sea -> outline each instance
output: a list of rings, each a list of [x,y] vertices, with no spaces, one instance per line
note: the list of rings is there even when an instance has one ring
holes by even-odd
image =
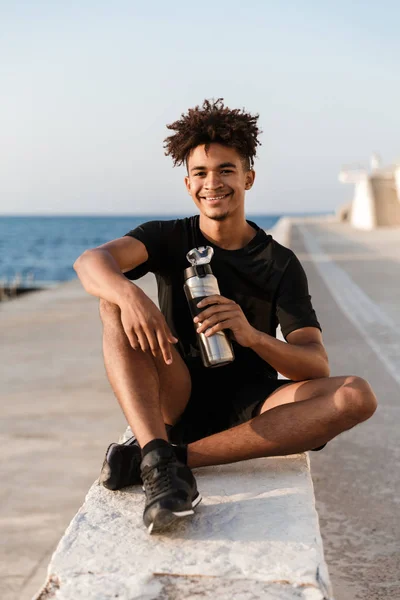
[[[9,285],[18,280],[19,287],[43,287],[50,286],[77,278],[72,265],[80,254],[86,249],[96,247],[108,241],[122,236],[139,225],[147,221],[162,219],[172,219],[190,215],[156,215],[92,216],[35,216],[0,216],[0,285]],[[254,222],[263,229],[271,229],[283,215],[248,215],[247,219]]]

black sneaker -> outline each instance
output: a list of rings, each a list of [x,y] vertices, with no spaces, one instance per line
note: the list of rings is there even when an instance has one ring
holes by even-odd
[[[140,468],[142,458],[140,448],[134,436],[122,444],[113,443],[108,447],[99,478],[99,482],[108,489],[115,491],[125,487],[142,483]]]
[[[143,482],[143,487],[146,494],[146,503],[143,516],[144,522],[150,534],[170,526],[175,520],[194,514],[193,510],[202,499],[198,491],[195,479],[189,467],[178,461],[172,447],[163,447],[154,449],[145,455],[141,464],[141,471]]]

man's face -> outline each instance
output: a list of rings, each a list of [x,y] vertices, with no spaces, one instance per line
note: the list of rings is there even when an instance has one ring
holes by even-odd
[[[207,155],[205,151],[205,145],[198,146],[192,150],[188,158],[188,176],[184,178],[186,186],[195,203],[202,214],[213,220],[222,221],[239,209],[243,209],[245,192],[252,186],[255,175],[254,171],[244,171],[242,157],[233,149],[217,143],[211,143]]]

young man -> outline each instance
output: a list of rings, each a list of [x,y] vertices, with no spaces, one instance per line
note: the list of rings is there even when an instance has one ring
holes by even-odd
[[[258,140],[257,115],[226,107],[221,99],[191,109],[168,128],[176,132],[165,140],[166,155],[171,155],[175,165],[187,165],[186,188],[200,214],[186,219],[147,222],[118,239],[84,252],[73,265],[86,291],[100,298],[100,312],[104,328],[104,360],[110,383],[135,437],[125,444],[110,444],[99,480],[111,490],[142,482],[147,496],[143,519],[149,531],[167,526],[177,518],[191,514],[200,497],[191,468],[269,456],[293,454],[323,447],[329,440],[373,415],[377,401],[367,381],[355,376],[329,377],[328,359],[322,340],[321,329],[311,302],[305,272],[295,255],[245,217],[245,194],[255,183],[254,161]],[[183,289],[184,269],[189,266],[186,255],[193,247],[210,245],[214,250],[211,267],[218,280],[221,294],[203,300],[198,318],[193,322]],[[229,329],[235,355],[234,363],[213,369],[202,366],[195,328],[206,335]],[[149,272],[156,273],[160,310],[133,281]],[[278,322],[287,343],[275,339]],[[287,380],[276,379],[279,371]]]

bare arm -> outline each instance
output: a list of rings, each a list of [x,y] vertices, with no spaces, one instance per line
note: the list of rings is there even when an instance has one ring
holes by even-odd
[[[115,240],[93,249],[86,250],[75,262],[73,266],[85,290],[90,294],[109,301],[120,306],[125,301],[134,296],[138,287],[126,278],[123,273],[145,262],[149,256],[143,243],[133,238],[127,236]]]
[[[322,342],[322,336],[320,330],[314,327],[307,327],[296,330],[287,336],[287,343],[276,339],[269,335],[258,331],[254,343],[251,347],[258,355],[266,361],[274,368],[285,377],[295,381],[320,378],[329,377],[330,372],[327,354]]]
[[[73,266],[85,290],[89,293],[119,306],[121,310],[121,323],[132,347],[136,350],[149,351],[156,357],[161,352],[166,363],[170,365],[172,361],[171,344],[178,341],[172,334],[160,310],[141,288],[137,286],[126,278],[123,273],[132,269],[146,261],[149,256],[143,242],[127,236],[107,243],[96,248],[85,251],[75,262]]]
[[[328,358],[323,344],[320,330],[315,327],[305,327],[294,331],[287,336],[287,343],[280,341],[269,335],[254,328],[248,321],[239,305],[233,301],[218,295],[206,297],[197,306],[206,308],[193,319],[198,324],[197,329],[198,333],[202,332],[207,336],[225,329],[230,329],[236,341],[241,345],[252,349],[275,369],[284,376],[295,381],[327,377],[329,376],[329,369]]]

